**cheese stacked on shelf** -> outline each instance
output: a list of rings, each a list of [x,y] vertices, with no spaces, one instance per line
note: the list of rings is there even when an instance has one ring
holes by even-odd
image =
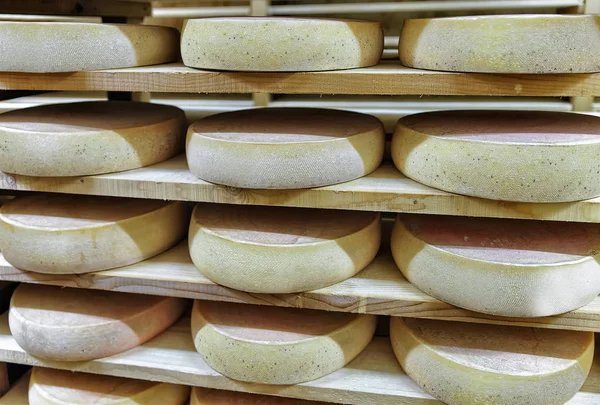
[[[271,396],[256,394],[244,393],[194,387],[191,392],[190,405],[329,405],[326,403],[322,402]]]

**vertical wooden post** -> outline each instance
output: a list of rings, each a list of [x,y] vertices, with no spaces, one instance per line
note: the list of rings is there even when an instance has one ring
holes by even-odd
[[[594,97],[590,96],[580,96],[576,97],[571,97],[572,111],[581,112],[586,112],[593,111]],[[588,14],[600,14],[600,0],[584,0],[584,2],[580,8],[578,9],[579,13]]]
[[[268,9],[270,5],[271,1],[269,0],[250,0],[250,16],[267,16],[269,13]],[[255,106],[266,107],[268,106],[271,100],[271,95],[268,93],[253,93],[253,101]]]

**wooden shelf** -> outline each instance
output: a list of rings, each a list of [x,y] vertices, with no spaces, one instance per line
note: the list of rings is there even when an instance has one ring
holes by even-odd
[[[469,322],[526,326],[545,328],[580,330],[600,332],[600,297],[581,309],[559,316],[536,318],[508,318],[482,314],[455,307],[431,297],[416,288],[405,279],[389,255],[381,254],[364,270],[356,276],[332,286],[300,294],[254,294],[231,289],[215,284],[200,273],[193,264],[189,256],[186,241],[170,250],[146,261],[118,269],[79,275],[48,275],[22,271],[10,266],[0,254],[0,280],[126,292],[261,305],[284,306],[343,312],[351,312]]]
[[[509,75],[437,72],[407,68],[394,61],[367,68],[325,72],[291,73],[263,73],[208,71],[189,68],[179,63],[145,67],[66,73],[28,73],[0,72],[0,90],[52,90],[103,91],[170,92],[185,93],[276,93],[299,94],[349,94],[372,95],[456,95],[503,96],[600,96],[600,73],[588,74]]]

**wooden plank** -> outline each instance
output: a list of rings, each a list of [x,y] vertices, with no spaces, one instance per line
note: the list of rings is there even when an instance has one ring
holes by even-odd
[[[29,405],[28,396],[28,390],[30,373],[25,374],[27,375],[22,376],[6,394],[0,398],[0,405]]]
[[[67,15],[76,16],[108,16],[131,17],[141,17],[151,15],[151,8],[149,0],[147,3],[125,2],[118,0],[21,0],[17,1],[11,0],[0,0],[0,13],[21,14]]]

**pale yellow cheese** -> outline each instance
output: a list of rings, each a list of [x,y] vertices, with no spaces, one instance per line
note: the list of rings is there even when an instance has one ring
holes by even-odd
[[[187,158],[190,171],[203,180],[232,187],[282,189],[324,186],[356,179],[374,171],[380,164],[383,158],[385,139],[383,127],[380,121],[374,117],[358,113],[335,110],[303,108],[268,108],[229,112],[211,116],[194,123],[188,131],[187,144]]]
[[[14,22],[2,21],[0,25],[0,43],[2,43],[2,58],[0,58],[0,71],[33,72],[69,72],[86,70],[119,68],[150,65],[177,61],[179,34],[174,28],[140,25],[58,22]]]
[[[578,392],[586,378],[591,366],[594,350],[594,333],[586,332],[501,326],[391,317],[390,336],[394,352],[405,372],[425,391],[449,405],[562,405]]]
[[[186,386],[109,376],[79,373],[75,372],[34,367],[31,375],[29,387],[29,405],[182,405],[188,405],[190,388]]]
[[[125,351],[144,343],[157,335],[173,324],[182,314],[187,307],[187,300],[179,298],[144,295],[95,290],[64,288],[50,286],[21,284],[15,291],[12,297],[9,312],[9,325],[11,333],[21,348],[30,354],[45,359],[59,361],[81,361],[104,357]]]
[[[141,261],[164,251],[173,246],[185,236],[189,222],[189,205],[179,202],[87,196],[40,194],[20,197],[4,204],[0,209],[0,249],[8,262],[17,268],[43,273],[76,274],[124,266]]]
[[[280,397],[246,393],[242,392],[236,392],[195,387],[191,391],[190,405],[329,405],[319,401],[312,401]]]
[[[192,334],[196,348],[207,364],[220,373],[235,380],[267,384],[294,384],[320,378],[341,368],[357,356],[370,341],[374,333],[376,322],[376,316],[345,313],[336,313],[301,309],[273,307],[205,301],[196,301],[192,313]]]
[[[226,17],[222,18],[205,18],[188,20],[184,27],[181,43],[181,52],[184,64],[191,67],[207,69],[249,71],[317,71],[355,68],[375,65],[379,62],[383,49],[383,31],[380,23],[367,21],[333,19],[268,17]]]
[[[592,198],[600,195],[600,118],[588,115],[556,112],[510,111],[444,111],[410,115],[399,120],[392,141],[392,157],[396,167],[407,176],[423,184],[454,193],[492,199],[525,202],[565,202]]]
[[[104,101],[37,106],[0,114],[0,171],[16,174],[34,176],[79,176],[122,171],[147,166],[167,159],[183,152],[187,125],[185,114],[178,108],[147,103]]]
[[[193,211],[189,234],[189,247],[192,261],[202,273],[216,283],[243,291],[267,293],[288,293],[306,291],[328,286],[354,276],[371,262],[377,253],[380,243],[380,217],[378,213],[272,207],[216,205],[199,204]]]
[[[583,73],[600,71],[600,16],[588,15],[498,15],[494,16],[477,16],[405,20],[400,36],[399,47],[400,61],[406,66],[423,69],[447,71],[501,73]]]

